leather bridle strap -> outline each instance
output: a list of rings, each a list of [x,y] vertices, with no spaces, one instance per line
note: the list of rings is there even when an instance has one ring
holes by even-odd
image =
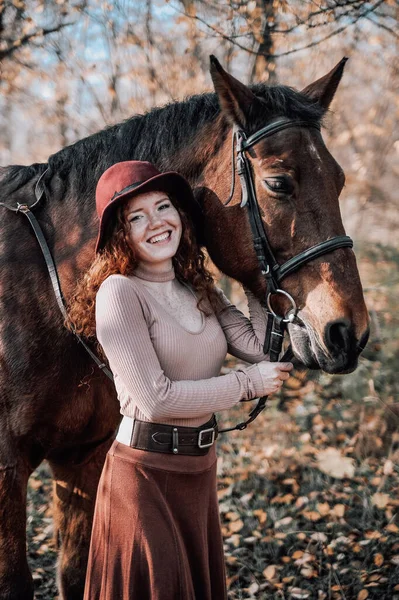
[[[293,257],[281,265],[277,261],[270,246],[263,224],[255,191],[250,162],[244,152],[260,141],[288,128],[299,127],[314,128],[320,131],[320,125],[316,123],[310,123],[300,120],[292,120],[283,118],[264,127],[247,138],[243,130],[235,126],[234,131],[236,142],[237,164],[237,170],[240,180],[242,190],[241,207],[247,206],[249,220],[253,237],[254,247],[262,273],[267,281],[269,295],[275,293],[281,280],[289,274],[297,270],[305,264],[323,255],[340,248],[353,247],[353,242],[349,236],[338,236],[315,245]]]
[[[263,139],[281,131],[290,128],[297,127],[314,128],[320,131],[320,124],[315,122],[310,122],[302,120],[294,120],[286,118],[281,118],[281,119],[265,126],[250,136],[245,138],[242,148],[245,150],[251,147]],[[240,131],[237,127],[235,131]]]
[[[44,257],[51,281],[58,306],[65,320],[68,319],[68,315],[59,282],[57,270],[50,250],[41,228],[35,216],[26,205],[18,205],[18,212],[25,214],[31,225],[41,249]],[[72,331],[76,338],[96,363],[99,368],[113,381],[114,379],[112,373],[108,368],[92,351],[75,330]]]
[[[36,200],[34,204],[30,206],[18,203],[17,206],[11,206],[0,201],[0,205],[16,213],[23,213],[28,219],[42,251],[50,278],[58,306],[64,318],[67,319],[68,315],[65,304],[58,277],[57,269],[50,250],[41,228],[36,218],[30,209],[38,204],[45,193],[44,188],[39,188],[39,184],[46,170],[38,181],[35,188]],[[77,332],[73,330],[74,336],[98,366],[110,380],[114,381],[113,374],[104,362],[102,362],[84,341]]]
[[[349,236],[341,235],[320,243],[302,252],[288,260],[275,270],[274,275],[279,283],[285,276],[297,270],[303,265],[314,259],[340,248],[353,248],[353,241]]]

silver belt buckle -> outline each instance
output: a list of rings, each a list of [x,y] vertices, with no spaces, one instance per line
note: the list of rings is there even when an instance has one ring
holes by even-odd
[[[213,428],[210,428],[199,431],[199,435],[198,440],[198,444],[199,448],[206,448],[212,446],[215,440],[215,429]],[[212,437],[211,442],[207,443],[202,443],[202,435],[210,432],[212,432]]]

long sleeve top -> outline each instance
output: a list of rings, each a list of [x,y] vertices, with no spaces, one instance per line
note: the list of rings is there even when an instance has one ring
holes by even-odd
[[[250,321],[220,292],[223,305],[209,316],[202,315],[202,326],[198,332],[190,332],[177,321],[148,290],[138,276],[111,275],[102,283],[96,297],[96,330],[98,339],[108,359],[114,377],[122,414],[137,419],[186,426],[198,426],[210,419],[212,413],[228,409],[241,401],[255,398],[263,394],[263,385],[257,363],[268,358],[263,352],[263,342],[266,326],[266,312],[254,296],[249,296]],[[219,375],[227,351],[241,359],[254,364],[223,375]]]

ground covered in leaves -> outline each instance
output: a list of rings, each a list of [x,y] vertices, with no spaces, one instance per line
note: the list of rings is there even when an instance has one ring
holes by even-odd
[[[313,381],[296,374],[289,381],[281,397],[272,399],[267,409],[246,431],[225,434],[218,439],[219,498],[227,568],[229,599],[290,599],[399,600],[399,436],[398,432],[399,412],[393,402],[380,399],[371,380],[366,381],[369,391],[359,390],[359,375],[349,376],[349,383],[343,389],[342,378],[322,376]],[[29,559],[35,581],[37,599],[54,600],[57,596],[55,582],[55,552],[51,515],[51,487],[47,466],[43,465],[30,479],[28,515]],[[240,422],[253,404],[247,403],[229,414],[232,422]]]

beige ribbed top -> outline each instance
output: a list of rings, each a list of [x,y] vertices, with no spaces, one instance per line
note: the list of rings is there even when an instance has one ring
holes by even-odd
[[[96,297],[96,323],[97,337],[105,352],[115,379],[115,384],[123,415],[147,421],[167,423],[185,426],[198,426],[210,419],[212,413],[231,408],[243,399],[253,399],[263,394],[263,383],[256,363],[225,375],[219,375],[227,351],[241,359],[253,364],[269,358],[262,352],[266,326],[266,313],[258,301],[248,292],[250,321],[220,292],[223,302],[221,309],[209,316],[202,315],[202,325],[198,331],[193,332],[182,326],[153,295],[149,290],[146,275],[137,270],[135,276],[111,275],[102,283]],[[175,276],[173,270],[165,280],[169,280]]]

